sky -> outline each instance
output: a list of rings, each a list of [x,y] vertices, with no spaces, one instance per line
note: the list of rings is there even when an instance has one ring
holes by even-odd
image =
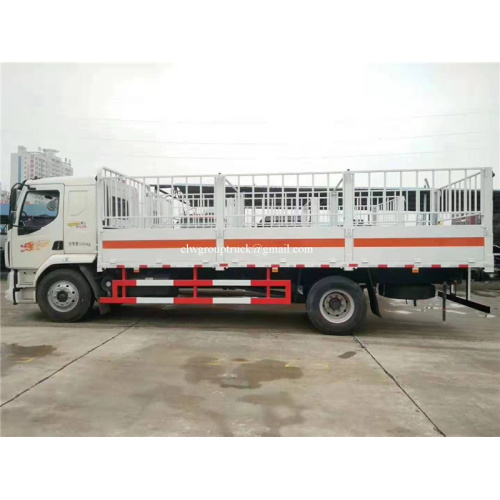
[[[497,174],[494,185],[499,189],[499,64],[339,64],[325,60],[323,66],[302,64],[284,66],[277,60],[272,64],[240,63],[182,65],[162,64],[2,64],[1,72],[1,185],[10,184],[10,155],[21,144],[34,151],[39,147],[58,149],[61,157],[71,158],[75,175],[95,175],[100,167],[106,166],[129,175],[152,175],[260,173],[393,169],[493,167]]]

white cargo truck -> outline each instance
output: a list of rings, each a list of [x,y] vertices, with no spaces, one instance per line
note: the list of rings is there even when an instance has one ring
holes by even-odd
[[[488,308],[469,300],[471,268],[493,272],[492,209],[492,170],[488,168],[272,174],[132,177],[103,168],[96,177],[81,178],[69,177],[29,180],[12,187],[5,261],[10,269],[7,299],[18,305],[37,303],[43,312],[55,322],[81,321],[97,301],[102,311],[116,304],[217,304],[286,305],[296,302],[305,303],[309,318],[315,327],[326,334],[347,334],[362,326],[366,312],[365,290],[373,313],[380,315],[377,296],[418,301],[436,296],[436,285],[442,286],[443,318],[447,298],[486,312]],[[455,285],[466,280],[466,297],[456,295]],[[230,289],[232,293],[212,293],[218,289]]]

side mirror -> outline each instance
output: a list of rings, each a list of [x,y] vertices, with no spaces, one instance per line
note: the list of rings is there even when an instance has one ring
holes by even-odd
[[[18,184],[17,184],[12,187],[10,195],[10,206],[12,207],[16,207],[17,201],[18,189]]]
[[[9,229],[11,229],[15,221],[16,217],[16,212],[18,192],[20,185],[21,184],[17,183],[12,186],[10,194],[9,209]]]
[[[9,228],[10,230],[13,226],[15,222],[16,218],[16,212],[15,210],[11,210],[9,216]]]
[[[48,202],[46,206],[49,211],[53,212],[58,210],[58,200],[57,198],[50,199],[52,200]]]

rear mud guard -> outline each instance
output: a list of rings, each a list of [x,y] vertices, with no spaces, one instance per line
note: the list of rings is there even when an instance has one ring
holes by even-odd
[[[370,305],[370,308],[373,314],[381,318],[382,318],[380,310],[376,293],[373,284],[372,278],[369,270],[367,270],[368,274],[368,279],[366,285],[368,293]]]

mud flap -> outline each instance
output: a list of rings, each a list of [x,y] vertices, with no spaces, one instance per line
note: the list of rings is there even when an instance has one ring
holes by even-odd
[[[98,308],[100,315],[104,315],[108,314],[111,310],[111,306],[108,304],[104,304],[98,303]]]
[[[99,299],[102,295],[98,285],[94,277],[92,268],[89,266],[83,265],[79,265],[79,268],[81,272],[86,279],[89,284],[90,285],[96,300],[99,301]]]
[[[366,284],[369,298],[371,312],[382,319],[382,316],[379,307],[378,301],[371,276],[370,272],[371,271],[367,270],[368,274],[368,279]]]

